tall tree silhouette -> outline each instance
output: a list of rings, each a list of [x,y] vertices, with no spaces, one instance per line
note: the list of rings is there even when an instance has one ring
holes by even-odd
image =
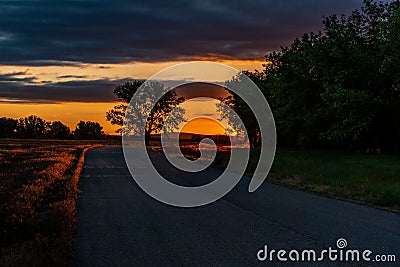
[[[220,115],[221,120],[226,120],[233,130],[234,129],[239,134],[243,134],[243,131],[246,130],[248,135],[250,146],[254,148],[260,145],[261,141],[261,136],[259,126],[256,118],[250,108],[242,99],[232,92],[227,89],[230,93],[230,95],[219,99],[224,105],[217,103],[217,111]],[[242,73],[246,75],[260,88],[264,87],[263,82],[265,81],[265,77],[263,73],[257,71],[253,73],[246,71]],[[241,83],[243,82],[241,77],[243,77],[242,75],[238,75],[225,82],[226,87],[233,88],[237,87],[240,88],[245,88]],[[242,120],[233,115],[233,111],[235,111]],[[246,129],[241,128],[242,122]],[[241,92],[244,94],[247,92]]]
[[[143,85],[144,81],[136,80],[116,87],[114,93],[123,104],[116,105],[114,108],[106,113],[106,119],[112,123],[110,124],[122,126],[116,132],[126,132],[124,133],[139,134],[144,130],[139,128],[140,122],[144,122],[146,116],[148,111],[151,110],[148,115],[145,129],[145,136],[146,144],[149,145],[150,135],[162,131],[163,127],[176,128],[181,122],[185,121],[184,115],[185,111],[177,106],[184,101],[184,97],[178,97],[175,90],[168,91],[168,89],[163,83],[154,81],[148,82]],[[140,104],[128,105],[132,97],[141,85],[145,86],[143,91],[144,93],[137,97],[141,99]],[[147,99],[153,99],[156,92],[164,92],[164,93],[160,100],[151,108],[146,100]],[[126,112],[129,112],[129,123],[125,124],[129,127],[124,129],[123,126]],[[167,124],[166,121],[167,117],[169,118]]]

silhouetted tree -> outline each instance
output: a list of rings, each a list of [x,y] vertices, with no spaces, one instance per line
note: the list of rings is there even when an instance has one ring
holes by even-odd
[[[77,125],[75,130],[73,134],[76,139],[85,140],[95,140],[104,139],[105,135],[102,129],[104,128],[98,124],[100,123],[89,121],[80,121]]]
[[[14,137],[16,133],[17,123],[18,121],[14,119],[10,118],[9,118],[4,117],[0,118],[0,138],[10,138]]]
[[[218,103],[217,106],[217,112],[219,113],[222,120],[227,120],[230,126],[237,131],[241,132],[245,129],[240,128],[241,123],[242,121],[247,131],[248,136],[250,145],[252,148],[259,146],[261,141],[261,136],[259,126],[256,118],[250,108],[242,99],[232,92],[227,89],[230,93],[230,95],[220,99],[221,101],[236,112],[241,119],[239,122],[232,113],[230,109],[225,106]],[[265,79],[265,75],[261,72],[256,71],[252,72],[244,71],[246,72],[242,72],[247,75],[260,89],[264,87]],[[225,82],[226,87],[235,88],[235,87],[242,88],[246,88],[241,85],[242,81],[241,79],[242,75],[237,75],[230,80]]]
[[[20,138],[46,138],[47,136],[48,131],[49,127],[49,123],[47,122],[43,119],[35,115],[31,115],[29,116],[24,118],[20,118],[18,121],[16,128],[17,136]]]
[[[168,91],[162,82],[153,82],[145,83],[144,94],[138,96],[142,99],[140,106],[136,105],[129,107],[129,116],[130,120],[129,125],[129,129],[118,129],[117,132],[124,130],[131,133],[140,133],[142,129],[138,129],[138,121],[143,121],[146,114],[146,110],[148,109],[146,99],[152,99],[157,92],[166,92],[151,110],[146,123],[145,136],[146,144],[149,144],[150,136],[152,134],[162,131],[164,127],[176,128],[181,122],[185,121],[184,116],[185,111],[181,108],[176,107],[185,100],[183,97],[178,97],[174,90]],[[114,93],[123,104],[118,105],[106,113],[106,119],[115,125],[123,126],[124,118],[128,108],[128,104],[133,96],[144,81],[136,80],[116,87]],[[165,123],[168,116],[170,118],[167,124]],[[175,112],[171,113],[175,108]]]
[[[49,125],[48,136],[49,138],[60,139],[68,139],[70,136],[70,128],[59,121],[54,121]]]

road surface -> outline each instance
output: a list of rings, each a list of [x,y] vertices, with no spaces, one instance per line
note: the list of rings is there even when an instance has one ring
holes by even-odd
[[[400,215],[347,202],[331,199],[266,183],[261,186],[256,192],[249,194],[247,190],[249,179],[244,177],[234,190],[217,202],[198,208],[180,208],[168,206],[155,200],[142,191],[131,177],[124,161],[121,147],[107,146],[88,150],[81,178],[82,193],[78,203],[78,221],[75,246],[70,266],[323,266],[400,266]],[[309,262],[280,262],[273,253],[274,261],[259,261],[256,254],[267,245],[267,251],[285,249],[288,253],[292,250],[313,249],[318,253],[327,248],[337,249],[336,242],[340,237],[347,240],[347,249],[359,249],[361,254],[365,249],[372,250],[371,259],[377,254],[395,254],[397,261],[386,264],[362,261],[357,263],[324,261],[313,265]],[[218,176],[219,172],[211,169],[188,178],[182,173],[170,167],[161,155],[154,153],[153,158],[161,172],[167,174],[181,184],[189,183],[204,182]]]

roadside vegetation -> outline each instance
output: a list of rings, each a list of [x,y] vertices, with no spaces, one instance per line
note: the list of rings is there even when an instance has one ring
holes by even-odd
[[[272,168],[268,176],[267,181],[293,188],[312,192],[336,198],[354,201],[363,204],[375,206],[393,211],[400,212],[400,182],[399,178],[400,170],[400,157],[391,155],[381,155],[367,154],[345,151],[313,150],[278,148]],[[259,152],[259,148],[251,150],[250,160],[245,173],[251,177],[258,163]],[[220,151],[214,165],[215,167],[224,168],[229,160],[229,152]]]
[[[85,151],[92,147],[107,144],[118,144],[118,141],[34,140],[24,140],[0,139],[0,266],[66,266],[71,252],[76,220],[76,202],[79,192],[78,186],[79,176],[83,166]]]
[[[291,188],[307,191],[330,197],[351,201],[366,205],[378,207],[400,213],[400,157],[396,155],[379,155],[375,153],[368,153],[357,151],[319,150],[296,148],[277,148],[272,168],[267,178],[267,182],[278,184]],[[218,151],[212,166],[221,169],[225,169],[229,161],[230,153],[230,147],[226,145],[217,145]],[[180,150],[189,160],[197,160],[200,156],[199,147],[197,142],[180,141]],[[260,147],[251,149],[249,160],[245,175],[252,177],[259,161]],[[152,142],[153,150],[163,153],[160,142]]]
[[[311,191],[321,194],[343,199],[353,200],[360,203],[382,207],[400,212],[400,160],[399,156],[365,154],[350,152],[331,151],[321,150],[306,150],[278,149],[272,170],[270,180],[274,182],[300,189]],[[253,168],[254,164],[249,167]]]

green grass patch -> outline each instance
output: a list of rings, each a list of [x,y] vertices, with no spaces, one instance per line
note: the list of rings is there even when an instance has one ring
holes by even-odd
[[[368,155],[360,153],[332,151],[304,150],[278,148],[276,154],[275,159],[270,173],[267,179],[271,182],[278,183],[293,188],[315,192],[323,195],[356,201],[364,204],[377,206],[400,212],[400,156],[376,155]],[[250,161],[247,168],[247,174],[252,175],[258,162],[259,148],[251,151]],[[223,160],[219,159],[219,166],[223,166]]]

